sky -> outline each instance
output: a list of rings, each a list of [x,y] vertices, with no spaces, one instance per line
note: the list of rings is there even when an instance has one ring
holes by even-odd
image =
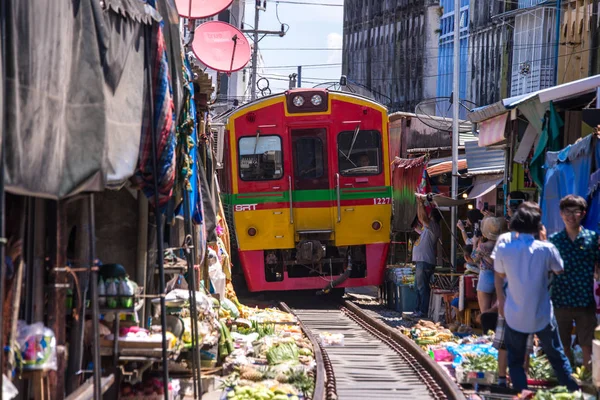
[[[341,73],[343,14],[343,0],[267,0],[267,10],[260,12],[259,30],[281,30],[281,23],[289,24],[289,29],[284,37],[274,36],[267,36],[259,42],[259,75],[268,79],[270,88],[273,93],[280,92],[288,89],[289,74],[297,72],[297,65],[303,65],[302,76],[302,87],[313,87],[318,83],[333,81],[339,81]],[[243,0],[245,4],[245,29],[250,29],[254,26],[255,0]],[[341,6],[326,6],[318,3],[336,4]],[[317,48],[323,50],[297,50],[301,48],[313,49]],[[326,64],[323,66],[310,66],[316,64]],[[303,4],[286,3],[290,1]]]

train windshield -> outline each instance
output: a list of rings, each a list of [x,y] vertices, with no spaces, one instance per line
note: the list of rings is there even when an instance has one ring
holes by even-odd
[[[360,130],[355,136],[355,131],[344,131],[338,134],[338,159],[340,174],[347,176],[351,175],[355,176],[366,175],[376,175],[381,173],[382,154],[381,147],[381,137],[380,132],[373,130]]]
[[[241,137],[238,143],[239,147],[239,162],[240,176],[242,180],[251,181],[272,180],[281,179],[284,173],[283,169],[282,146],[281,137],[274,135],[268,135],[262,136],[258,135],[250,137]]]

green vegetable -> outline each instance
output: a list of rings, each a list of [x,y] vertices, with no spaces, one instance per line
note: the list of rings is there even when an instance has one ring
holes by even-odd
[[[291,343],[283,343],[272,346],[268,351],[266,355],[268,363],[271,365],[275,365],[280,364],[286,361],[293,361],[297,362],[299,358],[298,348],[295,344]]]
[[[488,354],[476,355],[470,354],[466,354],[462,363],[462,366],[465,372],[490,372],[497,371],[498,367],[497,359],[493,356]]]
[[[555,374],[553,369],[549,361],[546,356],[542,356],[538,357],[530,358],[530,363],[528,372],[530,379],[541,380],[556,380]]]
[[[252,330],[257,333],[258,333],[259,337],[259,339],[264,337],[266,336],[270,336],[275,334],[275,325],[273,324],[262,324],[255,322],[257,321],[252,321]]]
[[[575,400],[584,399],[581,391],[570,393],[566,387],[562,386],[560,386],[547,390],[540,390],[535,394],[534,400]]]

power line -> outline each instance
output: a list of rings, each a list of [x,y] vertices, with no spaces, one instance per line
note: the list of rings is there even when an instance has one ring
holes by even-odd
[[[302,1],[282,0],[276,0],[275,2],[279,4],[301,5],[321,6],[332,7],[341,7],[345,6],[343,4],[327,3],[315,3]],[[243,3],[247,4],[254,3],[254,0],[247,0]]]

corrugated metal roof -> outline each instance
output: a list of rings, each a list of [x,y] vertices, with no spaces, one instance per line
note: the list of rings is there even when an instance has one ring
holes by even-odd
[[[428,168],[427,167],[427,172],[431,178],[432,177],[450,172],[452,171],[453,161],[445,161],[447,162],[442,162]],[[459,159],[458,164],[458,171],[462,170],[467,169],[467,159]]]
[[[505,150],[491,149],[484,147],[479,147],[478,142],[476,141],[465,142],[465,149],[468,166],[468,175],[480,175],[496,173],[502,173],[505,168]]]

